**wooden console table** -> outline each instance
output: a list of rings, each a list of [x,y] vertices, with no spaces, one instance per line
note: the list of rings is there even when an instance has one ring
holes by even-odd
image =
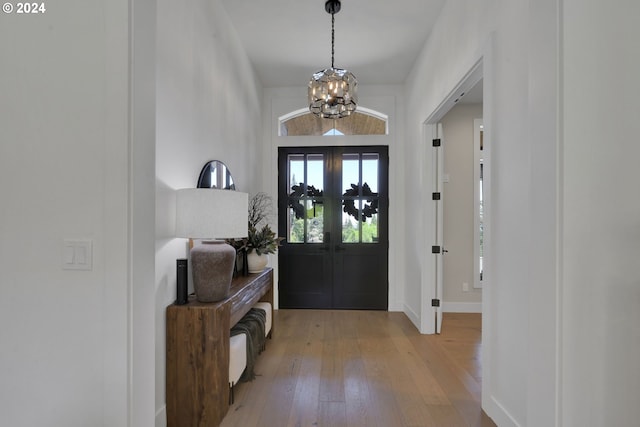
[[[218,426],[228,411],[229,381],[229,362],[230,330],[251,308],[258,301],[270,302],[273,311],[273,270],[268,268],[262,272],[234,278],[231,285],[230,295],[227,299],[213,303],[200,303],[192,295],[186,305],[171,305],[167,307],[166,316],[166,407],[168,427]]]

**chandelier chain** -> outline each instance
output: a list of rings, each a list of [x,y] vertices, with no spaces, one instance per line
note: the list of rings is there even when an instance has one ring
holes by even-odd
[[[331,68],[334,68],[334,56],[335,52],[334,45],[335,40],[334,29],[335,17],[334,13],[331,14],[332,18],[332,26],[331,41],[332,45],[331,52]]]

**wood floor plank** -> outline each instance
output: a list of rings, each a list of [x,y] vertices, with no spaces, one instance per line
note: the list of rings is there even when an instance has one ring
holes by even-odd
[[[376,420],[374,415],[371,410],[373,404],[375,405],[370,396],[368,384],[366,380],[366,372],[363,360],[360,353],[360,348],[356,339],[352,338],[348,338],[344,343],[343,352],[345,358],[343,375],[344,379],[345,405],[347,425],[351,427],[366,427],[376,425]]]
[[[320,412],[317,425],[321,426],[344,427],[348,426],[346,415],[346,408],[344,402],[333,402],[325,401],[320,403]]]
[[[405,314],[375,311],[279,310],[273,314],[278,330],[256,362],[257,378],[251,382],[239,384],[236,389],[236,400],[223,422],[222,427],[274,427],[279,426],[308,427],[400,427],[457,426],[490,427],[496,426],[480,409],[480,316],[445,314],[442,335],[421,335]]]
[[[288,423],[294,400],[296,388],[305,354],[305,350],[309,341],[310,322],[308,320],[304,322],[300,322],[298,333],[292,336],[286,348],[286,351],[278,367],[271,386],[269,390],[269,395],[265,407],[255,425],[266,426],[286,426]],[[278,408],[278,410],[269,410],[269,408]]]
[[[361,382],[361,387],[366,393],[366,417],[369,421],[368,425],[376,426],[401,425],[402,414],[396,400],[391,387],[391,380],[388,373],[388,366],[385,360],[385,356],[391,347],[389,342],[383,339],[385,326],[381,316],[381,312],[346,312],[350,313],[357,313],[354,323],[357,331],[356,337],[357,347],[362,365],[362,376],[357,379]]]
[[[337,313],[328,311],[324,332],[325,332],[321,355],[322,365],[320,385],[320,402],[345,402],[343,368],[344,364],[341,352],[341,343],[344,339],[341,334],[340,323],[337,319]]]
[[[319,316],[313,316],[309,324],[309,328],[299,372],[294,394],[294,398],[287,426],[291,427],[315,425],[318,418],[320,395],[320,386],[322,366],[322,359],[316,356],[322,352],[325,333],[325,328],[328,323]]]

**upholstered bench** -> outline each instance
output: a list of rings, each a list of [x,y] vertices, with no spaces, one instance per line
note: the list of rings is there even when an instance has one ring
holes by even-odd
[[[271,330],[272,322],[272,311],[271,304],[268,302],[259,302],[254,305],[253,304],[253,308],[261,309],[265,311],[266,312],[265,329],[265,337],[268,337]]]
[[[264,334],[265,338],[268,337],[271,332],[271,322],[274,322],[271,318],[271,313],[273,313],[271,310],[271,303],[265,302],[258,302],[254,304],[253,308],[258,308],[265,311],[266,315],[264,325]],[[266,347],[267,343],[266,340],[262,349],[263,351]]]
[[[247,361],[246,342],[247,336],[244,332],[230,337],[230,344],[229,373],[229,404],[233,404],[234,400],[234,386],[239,380],[246,367]]]

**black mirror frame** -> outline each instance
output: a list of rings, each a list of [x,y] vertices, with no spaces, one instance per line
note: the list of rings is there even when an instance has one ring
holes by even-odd
[[[222,161],[216,160],[211,160],[206,163],[202,169],[199,176],[197,184],[197,188],[218,188],[216,187],[212,187],[210,177],[212,169],[222,168],[224,172],[223,173],[228,177],[227,181],[231,183],[228,186],[222,189],[235,191],[236,190],[234,181],[231,173],[229,169]]]

